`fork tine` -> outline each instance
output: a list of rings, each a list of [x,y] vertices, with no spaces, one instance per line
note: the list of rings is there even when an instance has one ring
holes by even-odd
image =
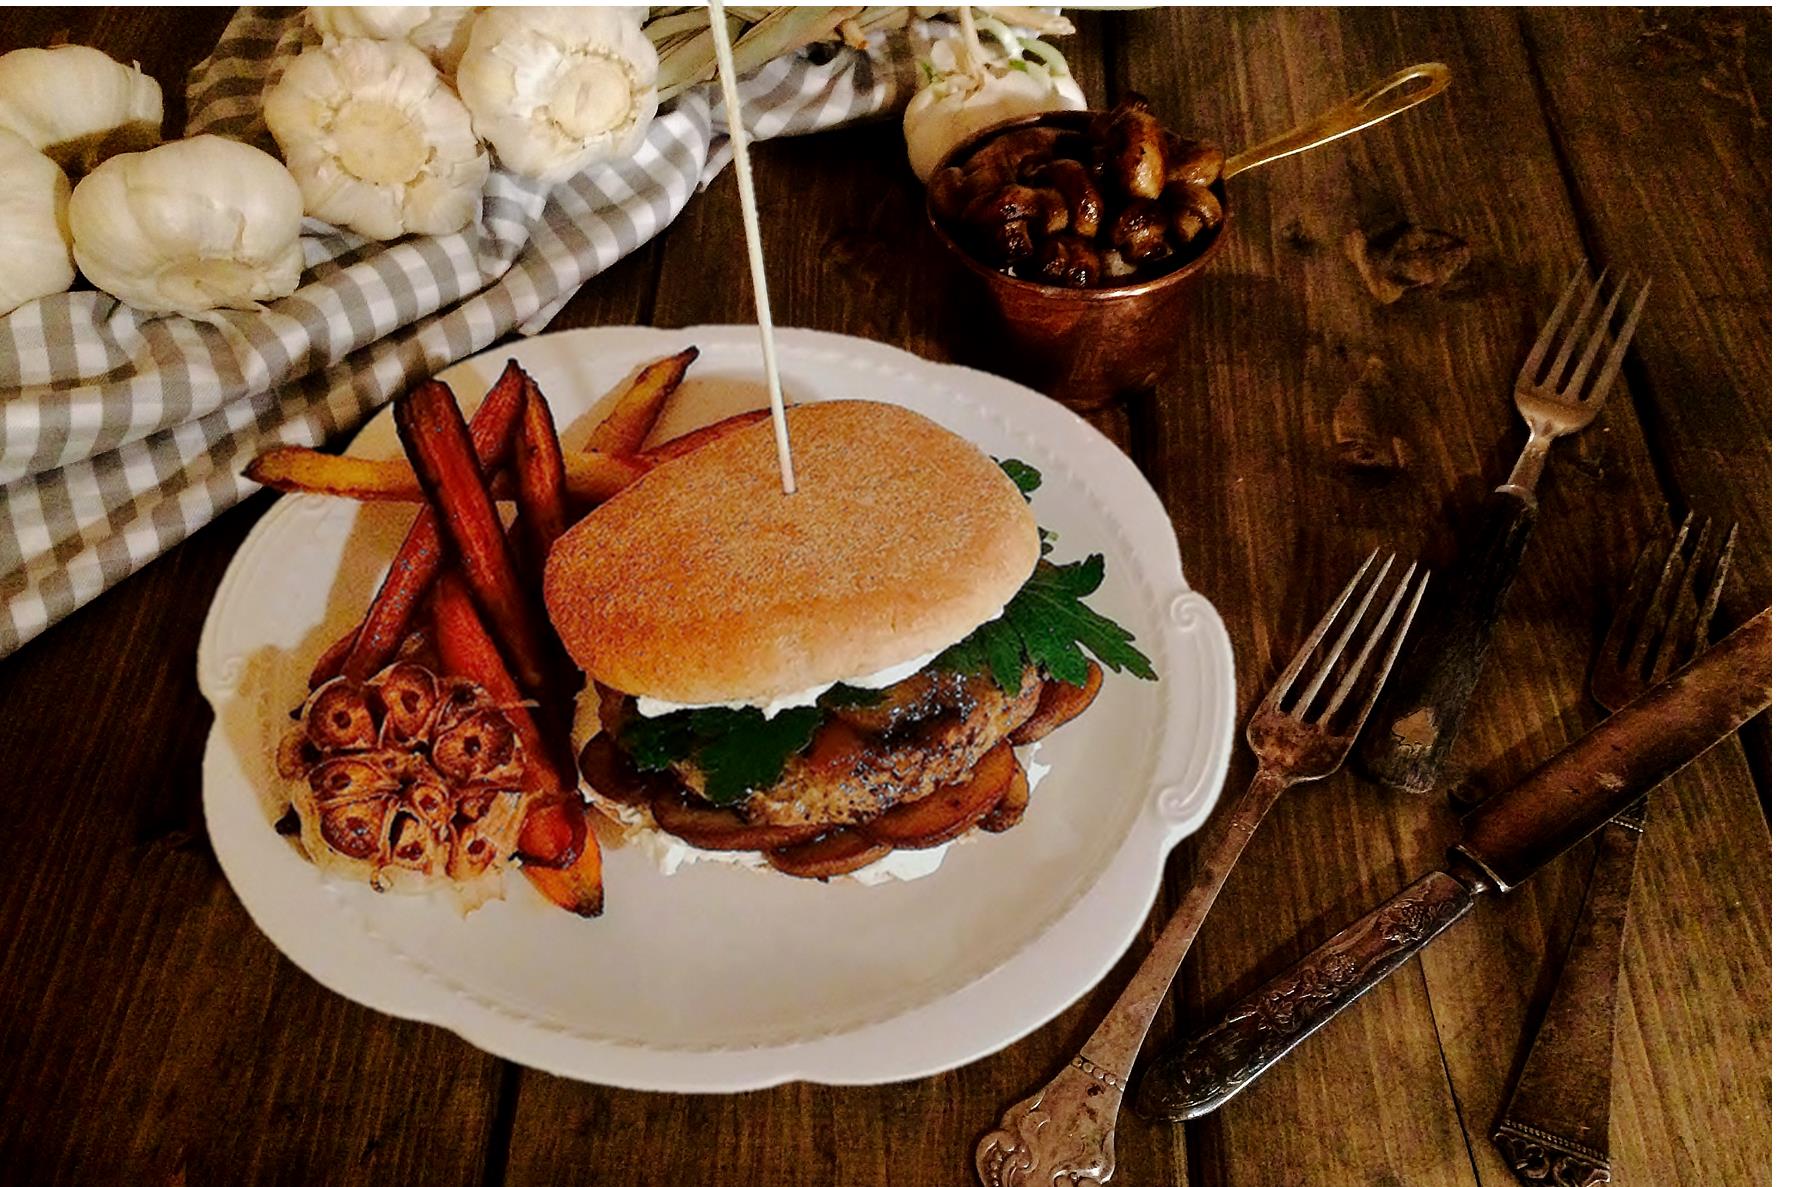
[[[1301,650],[1285,669],[1266,698],[1265,704],[1280,705],[1291,686],[1331,625],[1352,596],[1359,582],[1380,554],[1380,547],[1370,554],[1305,641]]]
[[[1340,631],[1322,663],[1310,678],[1299,700],[1290,712],[1298,719],[1304,718],[1321,688],[1374,600],[1396,558],[1392,552],[1385,560],[1374,581],[1362,597],[1356,599],[1356,609],[1346,626]]]
[[[1603,402],[1636,330],[1651,287],[1651,281],[1647,279],[1634,300],[1626,321],[1616,338],[1595,386],[1591,390],[1583,402],[1597,411]]]
[[[1561,400],[1575,401],[1596,356],[1607,341],[1607,333],[1629,277],[1623,275],[1616,283],[1612,294],[1599,319],[1593,327],[1574,372],[1559,393]]]
[[[1566,364],[1581,342],[1591,313],[1598,299],[1599,291],[1606,278],[1607,270],[1603,269],[1589,288],[1572,326],[1565,334],[1556,351],[1552,368],[1547,378],[1542,381],[1542,386],[1551,392],[1556,392]]]
[[[1371,710],[1379,698],[1424,596],[1431,574],[1423,572],[1410,597],[1400,625],[1389,645],[1377,673],[1348,729],[1336,731],[1346,737],[1357,737]]]
[[[1640,637],[1639,627],[1647,601],[1660,582],[1663,562],[1657,555],[1663,543],[1662,536],[1652,536],[1640,551],[1634,563],[1632,574],[1606,634],[1595,668],[1617,671],[1623,666]]]
[[[1565,288],[1558,304],[1545,325],[1539,332],[1532,349],[1523,366],[1523,374],[1530,380],[1537,376],[1545,360],[1547,350],[1573,299],[1585,278],[1587,266],[1585,261],[1579,267]]]
[[[1738,526],[1734,522],[1728,531],[1718,559],[1714,568],[1707,594],[1697,619],[1693,642],[1695,655],[1705,649],[1710,636],[1711,621],[1716,611],[1724,585],[1728,575]]]
[[[1418,562],[1411,562],[1400,582],[1391,594],[1383,612],[1367,640],[1363,642],[1345,674],[1340,680],[1332,696],[1318,719],[1318,723],[1323,729],[1355,685],[1362,671],[1401,603],[1418,567]]]
[[[1652,643],[1661,636],[1665,621],[1674,604],[1666,596],[1673,585],[1692,518],[1687,516],[1671,540],[1645,613],[1637,624],[1634,641],[1628,652],[1626,667],[1638,671],[1641,676],[1650,669]]]
[[[1695,578],[1703,565],[1710,541],[1711,520],[1702,520],[1695,537],[1693,548],[1684,560],[1669,605],[1669,612],[1649,668],[1646,672],[1646,685],[1654,684],[1679,667],[1686,657],[1686,638],[1690,633],[1698,613],[1694,592]],[[1693,522],[1695,516],[1690,512],[1688,519]]]

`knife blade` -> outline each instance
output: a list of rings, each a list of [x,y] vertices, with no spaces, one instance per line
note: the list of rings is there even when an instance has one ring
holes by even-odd
[[[1769,705],[1771,697],[1771,611],[1766,609],[1707,652],[1537,767],[1518,783],[1488,801],[1467,818],[1464,838],[1449,850],[1445,866],[1413,883],[1245,997],[1210,1030],[1159,1055],[1143,1076],[1137,1109],[1148,1118],[1183,1121],[1214,1110],[1457,921],[1488,891],[1505,892],[1568,850]]]

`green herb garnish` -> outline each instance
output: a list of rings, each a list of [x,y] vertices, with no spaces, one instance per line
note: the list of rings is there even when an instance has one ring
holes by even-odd
[[[704,775],[704,798],[718,804],[733,804],[753,791],[776,782],[789,758],[807,745],[826,715],[820,708],[800,707],[782,711],[770,719],[752,707],[739,709],[705,708],[634,720],[623,728],[620,743],[639,767],[651,771],[664,771],[676,762],[691,760]]]
[[[1116,672],[1124,670],[1142,679],[1157,680],[1149,658],[1133,646],[1135,636],[1081,601],[1099,588],[1104,576],[1103,556],[1094,554],[1077,563],[1060,566],[1043,560],[1025,585],[1016,593],[999,618],[984,624],[937,659],[936,664],[967,675],[987,669],[1003,690],[1012,695],[1020,691],[1023,667],[1028,663],[1038,665],[1049,678],[1082,686],[1088,674],[1085,653]]]
[[[1042,482],[1042,474],[1038,469],[1018,459],[1008,459],[999,462],[999,465],[1026,497],[1039,488]]]

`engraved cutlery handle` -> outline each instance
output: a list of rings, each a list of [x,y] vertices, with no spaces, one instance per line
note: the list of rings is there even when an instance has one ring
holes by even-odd
[[[1340,932],[1299,962],[1240,1001],[1225,1019],[1195,1039],[1168,1051],[1152,1063],[1142,1080],[1138,1109],[1153,1119],[1184,1121],[1216,1109],[1469,911],[1484,884],[1466,874],[1466,880],[1438,870],[1417,881]]]

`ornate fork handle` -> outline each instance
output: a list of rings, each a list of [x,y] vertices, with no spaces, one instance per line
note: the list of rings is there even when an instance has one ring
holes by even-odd
[[[982,1137],[976,1152],[977,1171],[986,1187],[1026,1187],[1031,1184],[1105,1183],[1115,1170],[1115,1130],[1124,1088],[1141,1046],[1174,977],[1233,866],[1263,818],[1290,781],[1282,772],[1261,769],[1227,814],[1225,827],[1212,826],[1199,837],[1200,853],[1195,881],[1121,996],[1078,1055],[1042,1091],[1013,1105],[1004,1115],[999,1127]]]

